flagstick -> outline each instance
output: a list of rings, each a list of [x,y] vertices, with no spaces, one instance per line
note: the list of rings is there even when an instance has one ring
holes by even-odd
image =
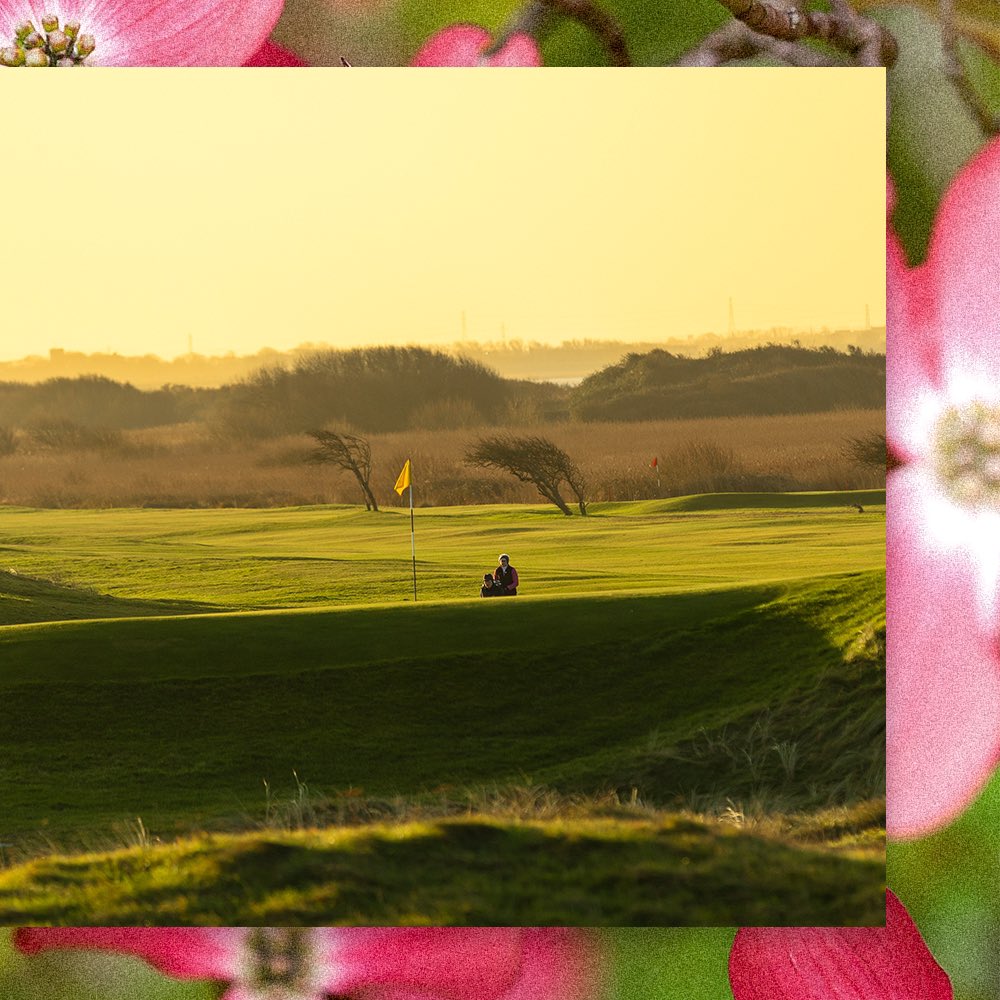
[[[412,561],[414,601],[417,602],[417,588],[415,558],[415,540],[414,517],[412,474],[409,489],[411,528],[411,547]]]

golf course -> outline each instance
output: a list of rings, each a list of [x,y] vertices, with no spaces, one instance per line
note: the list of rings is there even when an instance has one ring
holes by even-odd
[[[266,509],[4,509],[0,528],[0,923],[133,924],[505,924],[684,925],[881,923],[884,915],[884,491],[720,494],[590,505],[588,517],[564,517],[551,506],[513,505],[421,508],[415,511],[415,602],[409,511],[340,505]],[[505,551],[521,577],[516,600],[481,600],[478,584]]]

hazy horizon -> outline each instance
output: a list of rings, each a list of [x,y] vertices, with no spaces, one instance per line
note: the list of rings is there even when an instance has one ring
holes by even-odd
[[[477,361],[506,378],[574,384],[590,374],[617,363],[627,354],[659,349],[693,357],[704,356],[716,349],[728,352],[770,344],[800,343],[805,348],[831,347],[842,352],[852,348],[885,354],[885,326],[812,332],[780,328],[720,335],[710,332],[688,338],[669,338],[641,341],[622,341],[596,338],[551,344],[517,341],[462,341],[445,344],[410,344],[403,347],[422,347]],[[350,349],[317,342],[305,342],[285,352],[267,348],[251,354],[202,355],[194,352],[169,359],[154,354],[132,355],[61,351],[55,347],[43,355],[35,354],[12,360],[0,360],[0,381],[39,383],[54,378],[100,376],[148,390],[168,385],[208,387],[230,384],[269,366],[289,367],[298,357],[328,349]],[[385,345],[362,345],[367,348]]]
[[[737,340],[769,335],[814,337],[821,345],[825,334],[839,340],[847,332],[871,333],[885,330],[885,322],[868,325],[850,325],[834,326],[827,324],[806,328],[772,326],[723,332],[708,330],[681,336],[675,335],[650,336],[633,338],[596,335],[584,338],[568,338],[561,341],[534,340],[512,337],[452,339],[439,342],[404,340],[338,344],[321,341],[304,341],[287,348],[278,348],[266,343],[256,350],[210,354],[200,352],[194,342],[192,350],[165,355],[150,351],[126,354],[120,351],[98,349],[83,351],[54,344],[43,350],[7,357],[0,357],[0,363],[16,363],[21,361],[48,360],[55,354],[95,357],[150,358],[167,364],[180,361],[187,357],[197,357],[209,360],[231,357],[252,358],[262,354],[284,355],[323,349],[340,350],[365,349],[383,346],[400,347],[424,347],[431,350],[442,350],[464,346],[512,348],[519,345],[525,348],[566,349],[585,344],[667,344],[691,342],[706,338],[733,339]]]
[[[731,297],[738,329],[860,326],[867,305],[874,324],[884,320],[884,74],[876,70],[802,72],[761,69],[715,75],[684,71],[464,74],[461,88],[447,71],[408,74],[405,87],[392,73],[231,74],[148,70],[86,75],[68,89],[56,78],[10,78],[12,104],[59,107],[62,118],[88,122],[74,138],[69,194],[74,219],[53,241],[47,226],[27,226],[0,253],[0,284],[12,302],[31,289],[61,308],[41,308],[27,335],[0,334],[0,360],[25,355],[25,342],[76,351],[176,357],[192,349],[205,356],[290,350],[300,343],[441,345],[467,339],[545,341],[600,339],[640,342],[728,329]],[[10,191],[67,191],[65,139],[59,129],[34,129],[20,139],[4,160]]]

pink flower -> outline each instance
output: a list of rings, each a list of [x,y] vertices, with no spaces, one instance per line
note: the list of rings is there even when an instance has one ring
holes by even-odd
[[[429,928],[18,928],[14,943],[25,953],[62,948],[102,949],[140,957],[173,978],[214,980],[226,986],[222,1000],[323,1000],[330,995],[368,1000],[589,1000],[595,995],[598,967],[594,941],[586,932],[566,929],[477,928],[467,929]]]
[[[490,56],[483,56],[492,41],[490,33],[478,26],[469,24],[455,24],[440,31],[427,40],[411,62],[411,66],[436,67],[536,67],[541,65],[541,56],[535,40],[526,34],[514,34],[498,52]]]
[[[248,67],[302,67],[307,65],[292,52],[267,39],[257,52],[243,64]]]
[[[0,0],[0,48],[0,65],[31,65],[76,64],[112,66],[240,66],[256,54],[268,37],[281,12],[284,0],[51,0]]]
[[[892,231],[888,232],[887,433],[890,448],[900,464],[888,478],[887,577],[887,750],[888,834],[901,838],[924,834],[950,821],[976,796],[1000,758],[1000,435],[1000,143],[994,142],[973,159],[953,182],[941,203],[926,263],[910,271]]]
[[[933,958],[911,918],[896,896],[888,891],[886,928],[740,928],[730,952],[729,975],[735,1000],[952,1000],[953,994],[949,978]]]

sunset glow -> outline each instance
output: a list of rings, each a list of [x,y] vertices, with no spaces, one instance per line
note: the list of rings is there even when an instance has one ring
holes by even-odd
[[[17,328],[0,330],[0,360],[63,349],[174,356],[291,348],[304,342],[445,344],[461,339],[519,339],[555,343],[570,339],[655,340],[728,329],[731,297],[736,328],[862,327],[868,306],[872,324],[884,323],[884,74],[878,70],[755,70],[703,73],[693,70],[505,72],[357,70],[352,71],[98,70],[85,74],[13,74],[5,80],[10,107],[50,109],[71,126],[28,128],[4,156],[7,203],[29,217],[0,251],[0,282],[6,303],[35,301]]]

